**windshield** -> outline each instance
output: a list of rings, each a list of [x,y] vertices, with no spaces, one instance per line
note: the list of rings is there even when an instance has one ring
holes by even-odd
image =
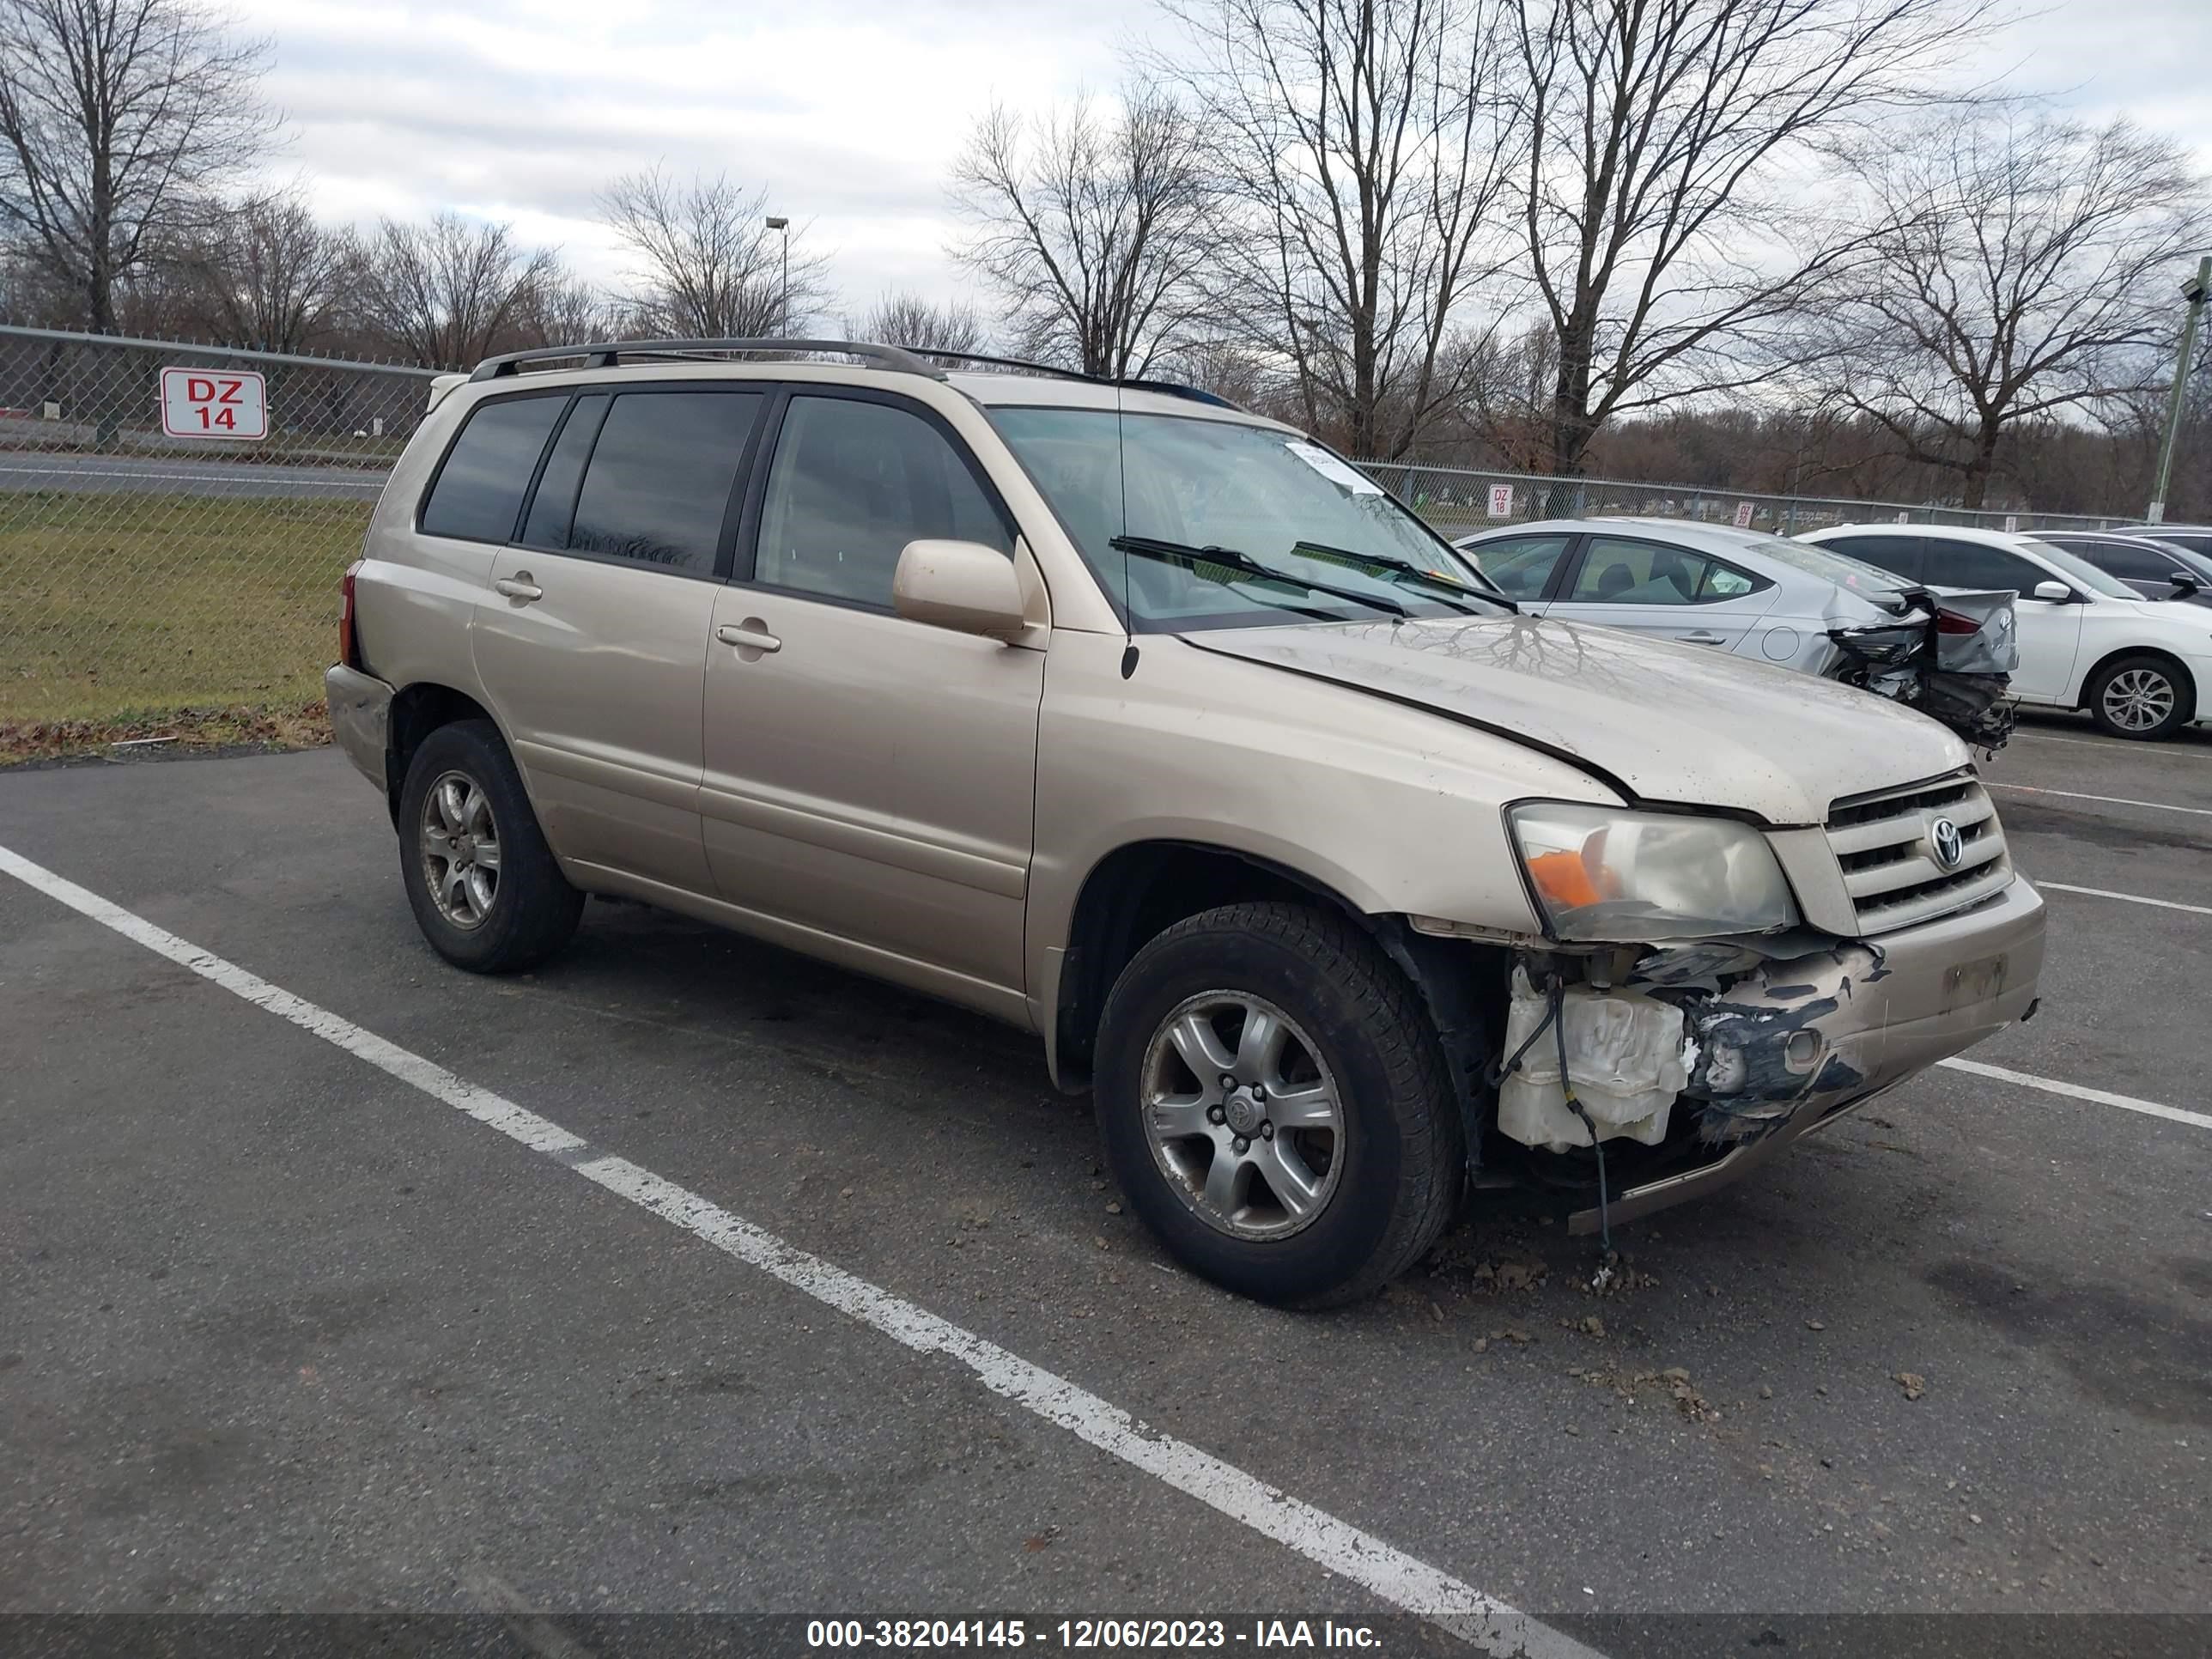
[[[2165,544],[2173,557],[2203,581],[2212,584],[2212,558],[2178,544],[2169,543]]]
[[[2143,596],[2079,556],[2051,544],[2030,538],[2021,538],[2032,550],[2051,563],[2082,586],[2102,596],[2141,602]]]
[[[1359,566],[1345,554],[1396,561],[1487,592],[1480,580],[1446,544],[1370,480],[1327,450],[1279,429],[1226,421],[1091,409],[996,407],[990,416],[1060,518],[1109,597],[1127,599],[1131,627],[1140,631],[1375,617],[1386,610],[1305,587],[1297,575],[1354,593],[1367,592],[1414,616],[1451,616],[1480,601],[1472,595],[1457,602],[1398,573]],[[1111,544],[1121,536],[1237,550],[1291,578],[1281,582],[1214,564],[1126,556]]]

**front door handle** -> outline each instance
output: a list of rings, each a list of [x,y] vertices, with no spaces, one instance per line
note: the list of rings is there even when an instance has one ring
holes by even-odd
[[[525,602],[536,601],[543,598],[543,589],[530,580],[530,573],[525,571],[512,578],[499,578],[494,583],[495,591],[507,598]]]
[[[726,644],[737,647],[742,653],[772,653],[781,650],[781,639],[767,630],[765,624],[759,618],[747,618],[740,625],[722,625],[716,629],[716,639]]]
[[[1722,645],[1727,643],[1726,636],[1706,631],[1695,631],[1676,636],[1680,641],[1706,645]]]

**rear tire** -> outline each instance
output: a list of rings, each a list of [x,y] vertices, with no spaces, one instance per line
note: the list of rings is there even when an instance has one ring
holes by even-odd
[[[2084,690],[2084,702],[2096,724],[2111,736],[2134,740],[2158,740],[2171,737],[2194,720],[2196,689],[2188,674],[2172,660],[2154,654],[2139,653],[2118,659],[2096,672]]]
[[[532,967],[556,952],[574,933],[584,897],[562,875],[543,836],[513,760],[493,724],[472,719],[441,726],[422,741],[410,762],[400,796],[398,817],[403,882],[419,927],[432,947],[452,963],[477,973],[509,973]]]
[[[1109,995],[1097,1048],[1095,1100],[1107,1158],[1127,1200],[1180,1261],[1224,1288],[1270,1303],[1312,1309],[1369,1297],[1421,1258],[1449,1220],[1462,1184],[1465,1148],[1444,1054],[1413,987],[1371,939],[1342,918],[1295,903],[1250,902],[1211,910],[1175,925],[1140,948]]]

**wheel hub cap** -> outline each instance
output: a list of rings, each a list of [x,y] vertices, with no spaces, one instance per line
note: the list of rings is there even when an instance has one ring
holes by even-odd
[[[1240,1087],[1230,1095],[1224,1103],[1226,1123],[1237,1134],[1248,1137],[1256,1134],[1266,1120],[1265,1108],[1249,1089]]]

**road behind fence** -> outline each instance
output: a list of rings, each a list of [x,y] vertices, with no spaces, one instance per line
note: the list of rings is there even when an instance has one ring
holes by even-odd
[[[103,717],[127,710],[312,700],[333,649],[339,575],[356,553],[384,477],[428,407],[429,372],[395,366],[0,327],[0,720]],[[219,435],[223,404],[210,403],[210,436],[165,433],[161,371],[171,368],[262,377],[268,436],[251,441]]]
[[[204,705],[274,705],[313,700],[334,649],[338,577],[356,552],[383,478],[427,410],[431,371],[397,366],[0,326],[0,721],[86,718]],[[1604,513],[1742,522],[1785,534],[1846,520],[1902,520],[2026,528],[2100,525],[2111,520],[2019,518],[1877,503],[1771,496],[1396,464],[1362,464],[1447,534],[1546,517]],[[164,430],[164,368],[257,373],[264,387],[268,435],[252,440]]]

